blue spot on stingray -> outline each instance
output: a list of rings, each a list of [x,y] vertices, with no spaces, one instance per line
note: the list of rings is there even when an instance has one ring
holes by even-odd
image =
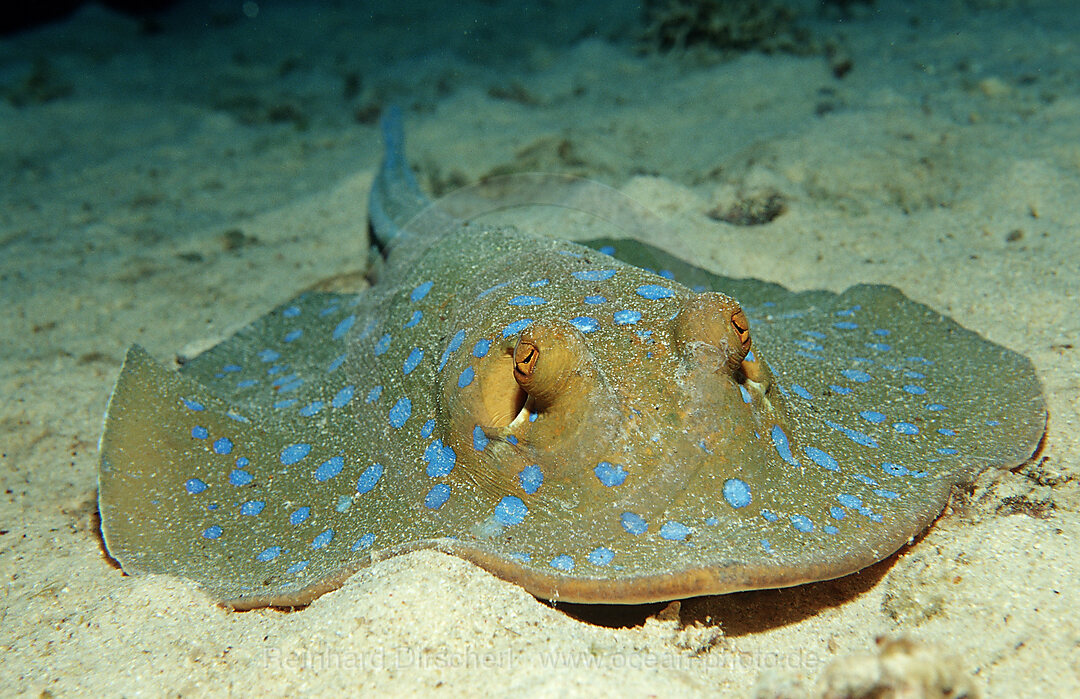
[[[516,436],[512,435],[507,435],[506,440],[507,442],[513,445],[517,445],[518,444],[518,440]]]
[[[955,455],[959,453],[957,449],[953,448],[945,448],[938,448],[937,453],[944,455]]]
[[[919,385],[909,384],[903,386],[903,390],[908,393],[914,395],[922,395],[927,392],[925,388]]]
[[[947,428],[940,428],[936,431],[939,433],[946,436],[954,436],[957,434],[955,430]]]
[[[885,352],[891,350],[891,346],[885,343],[873,342],[871,343],[866,343],[865,346],[871,349],[878,351]]]
[[[181,398],[181,400],[185,406],[190,410],[195,411],[201,411],[205,410],[205,406],[198,402],[185,398]]]
[[[568,322],[583,333],[589,333],[593,332],[599,328],[599,322],[597,319],[589,317],[579,316],[572,319]]]
[[[408,321],[404,324],[403,328],[411,328],[418,324],[421,319],[423,315],[422,311],[418,310],[414,310],[413,314]]]
[[[209,436],[209,432],[205,427],[201,426],[194,426],[191,431],[191,437],[198,439],[205,439]]]
[[[779,425],[773,425],[771,432],[771,438],[778,454],[784,461],[793,466],[798,466],[799,462],[792,455],[786,433],[781,429]]]
[[[826,534],[833,535],[837,534],[840,530],[838,528],[832,525],[823,525],[823,530]]]
[[[625,511],[620,517],[620,521],[625,531],[633,535],[640,535],[645,533],[647,529],[647,523],[645,519],[636,513]]]
[[[846,515],[846,511],[840,507],[835,506],[831,506],[829,510],[831,517],[836,520],[842,520]]]
[[[725,481],[723,485],[723,496],[730,506],[737,509],[749,505],[752,499],[750,488],[747,483],[740,479],[736,478],[732,478]]]
[[[419,364],[422,360],[423,356],[423,350],[418,347],[414,347],[406,358],[403,364],[403,374],[407,375],[413,371]]]
[[[611,278],[616,274],[616,270],[581,270],[572,272],[572,276],[581,281],[605,281]]]
[[[610,256],[615,254],[615,247],[608,245],[606,245],[599,248],[598,251],[602,253]]]
[[[666,279],[671,280],[675,280],[675,275],[671,270],[662,269],[657,272],[658,275]]]
[[[374,543],[375,537],[373,533],[367,533],[353,544],[351,548],[352,552],[368,548]]]
[[[403,397],[396,402],[394,406],[390,409],[388,416],[389,423],[393,428],[398,429],[402,427],[410,416],[412,407],[411,400],[407,397]]]
[[[584,297],[584,303],[592,305],[597,305],[606,303],[607,299],[603,296],[597,295],[589,295]]]
[[[331,401],[331,406],[336,409],[341,408],[348,404],[352,400],[356,386],[348,385],[339,390]]]
[[[202,532],[202,536],[207,539],[211,539],[211,540],[219,538],[223,532],[222,528],[217,525],[212,525],[206,529]]]
[[[237,388],[246,388],[257,385],[258,381],[254,379],[246,379],[238,382],[237,384]]]
[[[356,489],[359,494],[364,494],[371,491],[377,484],[384,472],[384,467],[378,463],[372,463],[360,476],[357,481]]]
[[[373,349],[374,356],[378,357],[385,353],[389,348],[392,340],[390,334],[384,334],[376,343]]]
[[[510,324],[503,330],[502,335],[503,338],[507,338],[520,332],[533,323],[533,319],[520,319]]]
[[[491,345],[491,342],[484,337],[476,342],[472,351],[473,356],[477,358],[482,358],[487,355]]]
[[[324,317],[335,313],[339,310],[339,306],[335,303],[331,303],[320,311],[319,314],[320,317]]]
[[[895,476],[904,476],[912,474],[907,468],[901,465],[889,462],[881,462],[881,467],[885,472]]]
[[[996,420],[988,420],[984,423],[988,426],[992,426],[990,427],[1001,425],[1000,421]]]
[[[812,395],[804,388],[798,384],[792,384],[791,389],[796,395],[806,400],[812,400]]]
[[[457,384],[459,388],[464,388],[471,384],[475,375],[474,369],[470,366],[466,366],[462,371],[459,376]]]
[[[805,533],[813,532],[813,524],[810,519],[802,515],[794,515],[790,517],[790,521],[793,527],[798,531]]]
[[[309,561],[305,560],[302,560],[290,566],[285,570],[286,574],[296,574],[303,571],[309,564]]]
[[[244,470],[238,468],[231,471],[229,475],[229,482],[235,486],[245,486],[253,480],[253,475]]]
[[[719,519],[714,516],[705,519],[705,524],[708,526],[715,526],[719,523]]]
[[[285,447],[281,452],[279,457],[282,464],[287,465],[292,465],[300,461],[308,455],[311,449],[310,445],[306,443],[297,443]]]
[[[344,462],[343,457],[339,456],[335,456],[320,464],[316,470],[314,476],[317,481],[323,482],[338,475],[342,470]]]
[[[534,494],[543,483],[543,474],[538,465],[534,464],[526,467],[519,473],[519,480],[521,487],[526,494]]]
[[[550,283],[549,279],[544,278],[544,279],[535,280],[528,285],[534,288],[546,286]]]
[[[281,546],[272,546],[265,549],[256,556],[256,559],[260,562],[268,562],[273,560],[279,556],[282,552]]]
[[[222,437],[216,440],[215,440],[212,446],[214,452],[220,455],[228,454],[232,451],[233,445],[232,441],[226,437]]]
[[[804,340],[794,340],[793,344],[809,351],[816,352],[824,351],[824,347],[820,344]]]
[[[421,429],[420,436],[425,439],[429,438],[432,433],[435,426],[435,419],[428,419],[424,424]]]
[[[778,521],[779,517],[774,513],[767,509],[762,509],[760,513],[763,518],[767,521],[774,522]]]
[[[838,464],[834,457],[822,450],[812,446],[808,446],[804,450],[807,456],[817,465],[828,470],[838,472],[840,469]]]
[[[245,501],[241,506],[240,511],[240,515],[255,516],[261,513],[265,506],[265,502],[256,500]]]
[[[848,395],[852,393],[853,389],[846,387],[833,384],[829,384],[829,389],[833,392],[839,395]]]
[[[899,499],[899,494],[893,491],[882,489],[878,489],[873,492],[883,498],[892,499]]]
[[[250,462],[246,457],[240,457],[236,459],[236,466],[240,468],[246,467]]]
[[[320,401],[314,401],[303,408],[300,409],[299,414],[304,417],[310,417],[320,412],[324,404]]]
[[[478,451],[484,451],[490,440],[485,434],[481,426],[477,425],[474,428],[472,435],[474,449]]]
[[[646,299],[655,300],[672,297],[676,294],[672,289],[660,285],[652,284],[637,286],[636,293]]]
[[[327,529],[315,537],[311,544],[311,548],[318,549],[323,547],[331,542],[334,536],[334,532],[333,529]]]
[[[878,482],[872,478],[863,474],[854,474],[853,477],[866,485],[877,486]]]
[[[301,524],[308,518],[310,511],[310,507],[304,506],[295,510],[290,514],[289,519],[290,524],[295,526]]]
[[[441,372],[448,360],[450,354],[459,349],[464,340],[465,334],[464,329],[457,331],[450,341],[448,345],[444,350],[438,367],[438,371]]]
[[[301,312],[300,308],[296,306],[291,306],[283,309],[282,313],[284,317],[291,318],[299,316]]]
[[[860,383],[865,383],[871,380],[871,375],[865,372],[860,370],[847,369],[840,372],[845,378]]]
[[[752,397],[745,387],[741,384],[739,384],[739,387],[743,401],[743,402],[748,404],[752,401]]]
[[[286,369],[288,365],[275,365],[266,370],[267,375],[275,375]]]
[[[529,511],[522,500],[515,496],[505,496],[497,505],[495,509],[494,516],[495,520],[500,524],[504,526],[513,526],[522,522]]]
[[[919,433],[919,430],[917,426],[908,422],[897,422],[892,426],[897,433],[907,435],[914,435]]]
[[[424,504],[429,509],[438,509],[448,501],[451,491],[449,485],[440,483],[433,486],[428,492],[425,497]]]
[[[883,422],[887,416],[881,412],[875,411],[867,410],[865,411],[861,411],[859,414],[863,419],[875,424]]]
[[[770,542],[766,539],[760,539],[760,543],[764,551],[769,554],[772,554],[773,552]]]
[[[594,565],[599,566],[606,566],[614,559],[614,552],[610,549],[603,547],[598,547],[590,552],[587,557],[588,561]]]
[[[594,469],[594,473],[600,482],[607,487],[614,487],[622,485],[625,481],[628,474],[621,464],[612,464],[606,461],[601,461]]]
[[[189,494],[199,494],[206,490],[208,486],[205,482],[197,478],[191,478],[185,482],[185,488]]]
[[[256,355],[262,362],[266,363],[275,361],[281,357],[279,352],[269,349],[263,349]]]
[[[282,409],[290,407],[297,403],[297,399],[293,398],[291,399],[281,400],[272,404],[273,409]]]
[[[751,362],[757,361],[756,360],[753,350],[749,350],[747,353],[746,357],[746,361]]]
[[[856,323],[848,321],[841,321],[833,324],[835,328],[847,330],[859,328]]]
[[[860,498],[849,494],[841,494],[837,496],[837,500],[842,505],[849,508],[856,509],[856,510],[862,507],[862,502]]]
[[[508,302],[508,304],[514,306],[535,306],[547,304],[547,300],[541,297],[529,295],[521,295],[511,298]]]
[[[286,393],[294,390],[300,387],[304,383],[303,379],[297,378],[293,375],[287,378],[291,379],[286,383],[282,383],[279,385],[278,392],[280,394]]]
[[[508,286],[511,282],[502,282],[491,287],[483,291],[476,296],[476,300],[481,299],[493,292],[501,288]]]
[[[410,295],[410,301],[414,303],[423,299],[433,287],[433,281],[428,281],[419,285],[413,289]]]
[[[332,333],[332,340],[339,340],[345,337],[345,336],[351,328],[355,321],[356,317],[355,315],[350,315],[340,321],[335,327]]]
[[[551,567],[561,571],[567,572],[573,569],[574,563],[572,557],[564,554],[556,557],[549,562]]]
[[[302,336],[303,332],[301,329],[296,329],[287,333],[283,338],[283,342],[289,343],[294,341]]]
[[[843,426],[837,423],[827,420],[823,420],[824,424],[840,432],[856,443],[873,448],[878,448],[878,443],[866,434]]]
[[[424,458],[428,465],[426,469],[427,476],[434,478],[442,477],[450,474],[453,469],[456,462],[456,454],[452,447],[443,445],[441,439],[434,439],[425,450]]]
[[[691,532],[690,528],[679,522],[669,520],[662,525],[658,534],[664,539],[674,541],[682,541],[686,539]]]
[[[640,311],[629,309],[623,309],[625,310],[616,311],[613,315],[614,321],[616,325],[630,325],[635,324],[641,319],[642,315]]]
[[[365,399],[365,403],[369,404],[377,400],[381,395],[383,391],[383,387],[381,385],[377,385],[370,389]]]

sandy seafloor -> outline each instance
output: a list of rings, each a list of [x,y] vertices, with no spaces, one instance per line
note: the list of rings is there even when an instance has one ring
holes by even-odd
[[[0,692],[40,696],[377,693],[817,696],[828,687],[856,696],[876,682],[1003,696],[1080,696],[1080,620],[1076,545],[1080,534],[1080,16],[1072,2],[914,2],[857,6],[846,21],[811,16],[807,24],[817,39],[833,38],[853,67],[839,79],[823,54],[643,54],[634,48],[640,18],[632,2],[581,8],[560,0],[540,6],[476,2],[413,4],[360,12],[350,3],[209,3],[179,8],[145,24],[90,6],[65,22],[0,40],[0,466],[5,494],[0,512]],[[96,514],[97,447],[102,414],[126,347],[136,341],[161,360],[220,338],[322,279],[356,280],[367,266],[366,191],[381,152],[372,116],[390,100],[405,106],[411,153],[423,184],[445,189],[497,171],[552,170],[578,172],[616,187],[674,221],[677,238],[651,241],[719,273],[837,291],[859,282],[887,283],[1035,361],[1051,415],[1039,458],[1015,470],[984,473],[915,544],[858,575],[802,587],[686,600],[679,609],[553,607],[465,562],[427,551],[377,563],[302,611],[227,612],[190,583],[157,576],[126,577],[104,554]],[[788,208],[769,224],[740,227],[710,219],[705,212],[769,190],[780,193]],[[588,238],[588,223],[559,233]]]

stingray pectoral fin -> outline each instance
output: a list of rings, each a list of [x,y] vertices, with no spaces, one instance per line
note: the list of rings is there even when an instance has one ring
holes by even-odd
[[[367,563],[374,537],[365,537],[362,507],[346,514],[357,494],[357,480],[344,474],[357,469],[338,444],[315,428],[267,431],[234,410],[202,385],[157,363],[138,346],[130,348],[107,411],[99,478],[99,503],[105,547],[129,575],[146,572],[178,575],[192,579],[225,604],[236,607],[271,604],[299,605],[340,584],[349,572]]]

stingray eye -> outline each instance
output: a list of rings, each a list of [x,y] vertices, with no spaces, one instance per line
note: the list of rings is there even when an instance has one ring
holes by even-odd
[[[739,308],[731,314],[731,324],[737,335],[744,352],[749,350],[751,343],[751,338],[749,330],[749,323],[742,309]]]
[[[564,320],[537,322],[521,332],[513,352],[513,380],[532,400],[531,406],[539,413],[556,404],[580,400],[598,379],[594,359],[585,344],[579,330]]]
[[[672,322],[673,335],[687,357],[719,353],[720,365],[733,375],[741,371],[740,366],[750,350],[751,340],[748,319],[738,303],[733,299],[719,292],[706,292],[691,296]]]
[[[514,352],[514,370],[515,378],[520,382],[528,382],[531,378],[534,372],[540,353],[539,348],[534,344],[522,338],[517,345]]]

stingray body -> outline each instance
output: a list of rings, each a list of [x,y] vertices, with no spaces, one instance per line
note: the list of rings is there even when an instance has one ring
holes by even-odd
[[[793,293],[771,283],[717,277],[640,243],[599,241],[596,249],[519,232],[467,224],[431,207],[405,164],[399,114],[386,118],[387,156],[370,198],[371,226],[388,256],[381,280],[359,296],[307,292],[173,372],[136,347],[130,349],[109,406],[101,448],[100,507],[105,544],[127,573],[166,572],[195,580],[228,606],[303,605],[377,558],[432,547],[466,558],[541,597],[582,602],[633,603],[795,584],[849,574],[894,552],[940,513],[952,488],[988,466],[1012,466],[1031,456],[1045,427],[1045,406],[1030,362],[885,286],[856,286],[843,293]]]

